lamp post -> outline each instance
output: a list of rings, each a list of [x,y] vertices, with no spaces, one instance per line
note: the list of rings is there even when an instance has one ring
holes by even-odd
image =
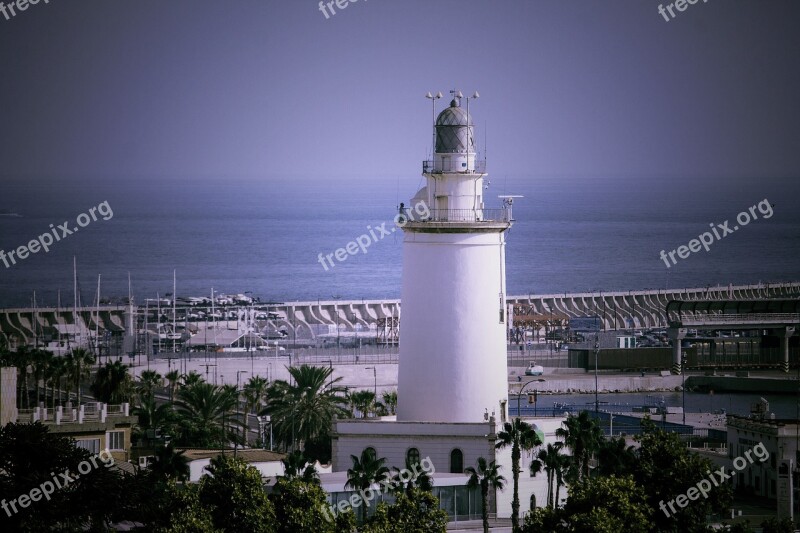
[[[248,371],[238,370],[236,373],[236,396],[235,398],[236,402],[236,406],[235,408],[237,413],[239,412],[239,408],[240,400],[239,402],[240,380],[240,375],[244,373],[249,373]],[[247,413],[244,413],[244,422],[242,430],[243,434],[247,425]],[[237,455],[238,445],[238,441],[234,441],[234,457],[238,456]]]
[[[597,416],[599,410],[598,387],[598,369],[599,347],[599,333],[596,332],[595,337],[594,355],[595,371],[595,415]]]
[[[685,389],[685,368],[687,360],[685,353],[682,359],[681,371],[682,381],[682,406],[683,424],[686,425]],[[680,343],[680,340],[676,341]]]
[[[366,367],[367,370],[371,369],[373,370],[374,380],[374,393],[376,401],[377,401],[377,368],[373,366],[374,367]]]
[[[542,378],[531,380],[525,383],[520,389],[517,394],[517,418],[521,417],[520,416],[520,410],[521,396],[524,391],[527,387],[533,383],[537,383],[546,382],[546,380]],[[534,403],[535,413],[536,417],[536,403]]]
[[[431,156],[432,164],[435,168],[435,155],[436,133],[436,123],[435,102],[443,96],[441,92],[437,92],[436,95],[432,95],[430,91],[424,96],[432,101],[432,135],[433,139]]]

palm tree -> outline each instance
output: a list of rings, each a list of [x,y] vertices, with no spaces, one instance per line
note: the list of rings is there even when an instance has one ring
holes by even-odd
[[[546,448],[539,451],[535,459],[531,462],[530,469],[531,476],[535,476],[539,473],[544,470],[547,477],[547,506],[553,508],[554,495],[556,504],[558,504],[558,493],[563,482],[564,475],[570,463],[568,456],[562,454],[563,443],[558,442],[553,444],[547,444]],[[557,485],[556,490],[553,489],[554,480]]]
[[[383,403],[391,415],[396,415],[397,399],[397,390],[394,391],[385,391],[382,395]]]
[[[320,484],[320,479],[318,473],[314,464],[308,461],[304,454],[298,450],[287,455],[282,461],[284,468],[284,477],[289,480],[298,479],[307,483]]]
[[[137,391],[140,397],[144,398],[153,396],[156,388],[161,384],[162,377],[156,370],[145,370],[141,372],[137,386]]]
[[[276,381],[267,389],[267,407],[258,414],[272,416],[273,429],[277,439],[282,443],[285,449],[294,448],[299,445],[299,449],[305,450],[305,443],[328,435],[334,418],[347,415],[346,388],[336,385],[342,378],[336,378],[329,383],[331,372],[330,367],[317,367],[306,365],[287,368],[295,384],[280,380]]]
[[[570,477],[576,480],[586,479],[589,475],[589,466],[591,455],[598,450],[603,438],[602,432],[595,420],[590,417],[588,411],[582,411],[578,416],[570,415],[560,428],[556,429],[555,435],[563,440],[564,444],[570,448],[574,459],[574,467]]]
[[[374,411],[376,398],[373,391],[365,390],[361,390],[350,393],[350,402],[361,414],[361,418],[368,418],[370,414]]]
[[[183,382],[183,387],[191,387],[197,384],[205,381],[201,374],[195,371],[190,371],[189,373],[182,376]]]
[[[53,359],[53,353],[45,350],[37,348],[30,352],[32,371],[36,388],[36,403],[39,404],[41,392],[41,388],[44,388],[45,400],[46,402],[46,382],[47,372],[49,365]],[[39,386],[41,382],[42,387]]]
[[[182,444],[200,447],[214,447],[225,444],[232,436],[231,428],[238,426],[238,422],[227,414],[236,407],[236,391],[204,382],[200,382],[190,387],[182,387],[178,392],[177,410],[181,417],[182,433],[179,440]]]
[[[470,476],[467,485],[470,488],[480,487],[482,507],[482,516],[484,533],[489,533],[488,505],[489,491],[490,488],[494,491],[503,489],[505,482],[505,478],[499,474],[500,465],[499,467],[495,461],[488,462],[484,457],[479,457],[477,463],[477,468],[469,467],[464,472]]]
[[[132,410],[132,414],[138,419],[133,436],[135,440],[150,439],[155,437],[156,431],[162,429],[173,421],[173,408],[171,404],[164,403],[159,405],[153,396],[147,396],[140,399],[138,405]]]
[[[413,463],[406,457],[405,466],[405,471],[416,474],[406,481],[404,481],[403,470],[393,466],[391,475],[393,491],[396,495],[402,493],[410,494],[413,488],[417,488],[426,492],[432,492],[433,488],[433,479],[428,471],[422,468],[419,462]]]
[[[385,458],[376,458],[370,450],[366,449],[361,454],[360,458],[354,455],[350,455],[353,462],[353,467],[347,471],[348,478],[344,488],[349,489],[365,491],[370,488],[373,484],[380,483],[390,474],[390,470],[385,465]],[[361,519],[362,523],[366,523],[369,502],[364,501],[361,505]]]
[[[82,379],[90,377],[91,366],[96,363],[95,356],[85,349],[79,348],[74,348],[66,356],[70,371],[70,375],[76,388],[76,393],[77,405],[81,405],[81,385]]]
[[[266,379],[260,376],[252,376],[243,387],[243,395],[245,399],[246,411],[247,414],[251,414],[256,413],[262,410],[269,383]]]
[[[18,374],[23,379],[19,379],[17,384],[18,390],[17,398],[18,398],[19,407],[23,407],[23,401],[25,408],[29,408],[30,402],[28,384],[28,367],[32,359],[30,352],[26,346],[21,346],[14,353],[10,354],[9,359],[13,366],[17,368]]]
[[[103,403],[116,404],[122,403],[130,401],[133,390],[133,382],[129,373],[127,365],[118,360],[110,363],[106,363],[103,367],[99,368],[90,389],[96,398]]]
[[[529,451],[541,445],[542,443],[533,426],[523,421],[519,418],[514,418],[512,422],[506,422],[502,430],[497,435],[498,441],[495,448],[500,449],[511,446],[513,485],[512,514],[512,530],[515,533],[519,530],[519,516],[520,504],[518,491],[521,453]]]
[[[165,480],[172,479],[183,482],[189,479],[190,475],[189,459],[184,456],[185,451],[176,452],[171,443],[155,449],[155,457],[154,461],[150,467],[150,471],[156,478]]]
[[[57,401],[59,404],[61,400],[61,379],[67,375],[68,370],[66,360],[62,357],[53,357],[48,366],[46,374],[46,382],[49,383],[52,390],[52,395],[51,408],[55,409]],[[56,395],[56,391],[58,391],[58,395]]]
[[[620,437],[603,440],[597,453],[597,467],[595,472],[599,475],[604,476],[614,475],[621,477],[633,474],[636,458],[633,446],[628,446],[624,437]]]
[[[174,402],[174,396],[177,389],[178,383],[180,379],[180,372],[177,370],[173,370],[165,374],[165,378],[168,380],[169,386],[169,402],[172,403]]]

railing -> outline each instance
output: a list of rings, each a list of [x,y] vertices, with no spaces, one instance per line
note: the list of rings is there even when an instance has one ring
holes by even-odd
[[[507,208],[497,208],[493,209],[439,209],[429,210],[426,217],[422,218],[409,210],[406,211],[406,217],[409,222],[427,223],[454,222],[467,222],[471,223],[492,222],[507,222],[511,221],[511,211]]]
[[[444,172],[465,173],[477,173],[482,174],[486,173],[486,161],[472,161],[472,165],[473,169],[469,170],[466,168],[459,168],[454,166],[454,161],[446,161],[447,165],[443,165],[446,162],[440,161],[425,160],[423,163],[423,173],[440,173]]]

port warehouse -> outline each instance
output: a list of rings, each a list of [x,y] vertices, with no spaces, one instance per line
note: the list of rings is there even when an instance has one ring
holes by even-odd
[[[693,338],[687,339],[694,345],[688,348],[685,343],[682,351],[687,369],[771,369],[780,368],[783,361],[783,353],[779,343],[779,338],[772,336],[739,338]],[[597,365],[598,370],[613,371],[656,371],[670,368],[673,362],[673,351],[671,347],[652,348],[622,348],[600,349],[598,354]],[[591,370],[595,369],[595,351],[591,349],[568,349],[567,367]],[[800,354],[800,346],[797,338],[791,338],[790,343],[790,358],[791,366],[796,367]]]
[[[130,351],[130,345],[122,347],[128,329],[140,331],[176,325],[188,335],[208,328],[213,314],[215,328],[238,328],[246,321],[268,338],[279,338],[287,346],[307,345],[326,337],[343,335],[335,341],[371,344],[397,344],[401,303],[396,300],[339,300],[219,306],[215,309],[208,305],[144,306],[126,305],[67,308],[9,309],[0,310],[0,341],[11,346],[41,344],[67,336],[80,329],[96,335],[112,355]],[[582,293],[549,295],[508,296],[507,301],[513,325],[549,331],[550,337],[566,335],[570,318],[597,317],[601,329],[607,332],[666,327],[670,324],[666,309],[671,301],[678,300],[699,302],[744,299],[798,298],[800,282],[688,289]],[[755,337],[689,337],[682,342],[689,367],[769,367],[780,364],[781,354],[778,339],[769,335]],[[670,367],[670,348],[635,348],[619,350],[604,348],[600,350],[598,369],[661,369]],[[594,369],[593,350],[569,349],[569,367]],[[790,338],[791,360],[798,361],[797,336]]]

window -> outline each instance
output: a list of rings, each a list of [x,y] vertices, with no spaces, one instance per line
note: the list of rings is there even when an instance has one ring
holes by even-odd
[[[375,449],[372,447],[368,447],[363,450],[363,455],[367,457],[372,461],[373,461],[377,458],[377,454]]]
[[[125,450],[124,443],[124,432],[122,431],[107,432],[107,448],[110,450]]]
[[[463,464],[463,452],[459,449],[452,449],[450,456],[450,473],[463,473],[464,469]]]
[[[76,439],[76,447],[87,450],[91,453],[95,454],[99,454],[100,450],[100,441],[99,437],[94,439]]]
[[[406,457],[406,461],[408,465],[414,465],[420,463],[420,451],[416,448],[410,448],[407,452]]]

